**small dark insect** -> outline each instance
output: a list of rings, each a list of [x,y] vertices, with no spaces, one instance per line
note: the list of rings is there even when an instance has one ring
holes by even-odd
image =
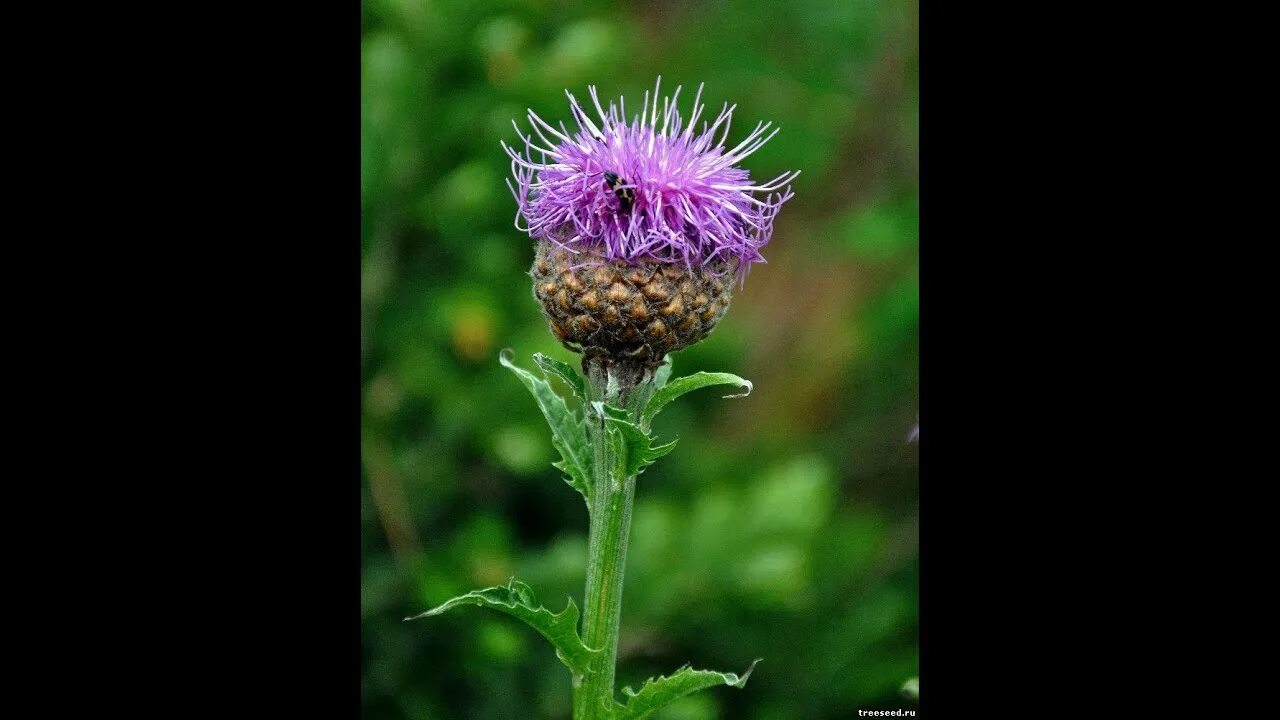
[[[627,184],[625,180],[621,179],[616,173],[610,172],[604,172],[605,185],[614,192],[620,202],[622,211],[629,211],[634,203],[634,195],[633,188],[618,187]]]

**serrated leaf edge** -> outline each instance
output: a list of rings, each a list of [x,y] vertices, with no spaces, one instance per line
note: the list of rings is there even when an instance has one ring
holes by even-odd
[[[533,606],[537,599],[530,586],[512,577],[507,584],[474,590],[447,600],[439,605],[424,612],[404,618],[405,622],[440,615],[459,606],[470,605],[496,610],[520,619],[549,641],[555,649],[558,658],[574,673],[583,674],[587,672],[591,658],[602,651],[588,646],[582,641],[578,628],[579,611],[572,597],[568,597],[566,606],[560,613],[553,613],[543,605]],[[578,647],[566,648],[546,631],[553,626],[566,621],[571,625],[571,638]],[[541,618],[545,618],[547,628],[541,627],[529,619],[508,611],[521,607]],[[496,591],[507,591],[508,601],[485,595]]]
[[[534,353],[533,360],[545,376],[555,375],[565,382],[576,397],[584,401],[588,400],[585,379],[570,366],[563,362],[542,353]]]
[[[617,437],[614,448],[619,463],[618,472],[625,476],[638,475],[657,460],[670,452],[676,445],[678,438],[662,444],[654,445],[654,439],[651,434],[628,419],[611,415],[606,411],[611,410],[622,413],[619,409],[605,405],[597,410],[606,421],[610,438]],[[631,453],[631,441],[639,448],[637,453]]]
[[[636,692],[629,687],[623,687],[622,694],[627,697],[627,704],[618,703],[615,707],[615,720],[639,720],[678,699],[721,684],[739,689],[743,688],[757,665],[763,659],[757,657],[741,675],[716,671],[695,669],[688,663],[669,675],[648,678]],[[707,675],[705,679],[712,681],[675,695],[649,708],[633,708],[633,703],[643,699],[646,693],[651,695],[661,690],[664,686],[678,680],[681,674],[687,672]]]
[[[590,453],[584,450],[591,444],[586,434],[585,419],[568,407],[563,398],[553,390],[545,376],[546,371],[539,365],[545,377],[540,378],[533,373],[513,363],[514,351],[510,348],[504,348],[499,355],[500,364],[513,372],[534,398],[551,432],[553,446],[561,455],[561,460],[553,463],[553,467],[566,474],[565,481],[582,494],[589,508],[592,494],[593,459]],[[563,437],[544,406],[544,399],[539,395],[538,384],[544,385],[548,397],[546,401],[555,413],[562,411],[570,429],[579,436],[584,453],[575,453]]]

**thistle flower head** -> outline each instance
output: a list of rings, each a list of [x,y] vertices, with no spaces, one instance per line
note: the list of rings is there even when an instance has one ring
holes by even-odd
[[[763,183],[753,182],[748,171],[737,165],[777,134],[771,123],[761,123],[733,148],[725,145],[734,108],[726,104],[713,122],[703,121],[700,132],[694,132],[703,110],[700,85],[687,123],[677,110],[680,88],[670,97],[660,97],[660,77],[651,94],[646,92],[640,113],[627,122],[624,100],[602,107],[594,86],[588,90],[599,121],[593,121],[570,92],[566,91],[578,132],[572,133],[561,123],[555,128],[530,110],[528,116],[533,132],[526,135],[515,125],[524,147],[519,149],[501,143],[512,162],[514,185],[507,181],[519,206],[515,226],[537,240],[550,242],[571,253],[587,253],[610,261],[680,263],[689,268],[736,265],[740,281],[752,263],[765,261],[759,250],[771,239],[773,222],[782,205],[793,196],[789,184],[800,172],[788,172]]]

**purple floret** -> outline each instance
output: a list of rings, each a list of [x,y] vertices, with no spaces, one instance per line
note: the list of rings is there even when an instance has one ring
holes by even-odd
[[[787,172],[763,184],[752,183],[748,171],[735,166],[770,140],[778,130],[766,133],[773,123],[761,123],[735,147],[725,147],[734,108],[726,105],[714,122],[695,135],[693,130],[703,110],[700,85],[687,125],[676,108],[680,87],[658,107],[660,77],[651,96],[647,91],[641,113],[626,124],[623,99],[603,110],[593,86],[588,90],[601,122],[595,123],[566,90],[579,131],[571,135],[562,122],[557,130],[530,110],[528,116],[535,135],[525,135],[515,128],[525,146],[523,155],[502,142],[512,161],[515,188],[508,184],[519,205],[515,226],[535,239],[549,241],[575,252],[589,252],[613,260],[651,259],[688,265],[736,261],[740,279],[751,264],[765,261],[759,251],[771,238],[773,222],[783,203],[793,196],[789,184],[800,172]]]

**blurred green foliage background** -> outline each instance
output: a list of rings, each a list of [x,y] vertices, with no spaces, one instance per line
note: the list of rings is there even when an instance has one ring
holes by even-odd
[[[683,84],[682,110],[700,81],[709,107],[738,103],[731,145],[759,120],[774,120],[783,131],[746,163],[755,178],[802,169],[765,255],[709,340],[675,356],[675,376],[706,369],[734,372],[756,383],[750,398],[724,401],[714,389],[691,394],[666,411],[656,429],[681,445],[640,478],[625,591],[618,684],[633,684],[683,665],[741,672],[756,656],[765,658],[744,690],[716,689],[685,699],[657,716],[666,720],[726,718],[769,720],[856,717],[859,708],[912,706],[898,691],[918,670],[918,493],[916,444],[906,442],[918,408],[918,242],[917,11],[914,2],[883,0],[774,2],[366,0],[361,13],[362,399],[361,545],[362,705],[366,719],[569,718],[570,677],[541,638],[514,619],[474,608],[407,625],[401,619],[470,589],[522,578],[556,611],[570,594],[581,603],[587,528],[586,506],[554,469],[548,430],[523,386],[496,362],[500,348],[512,347],[524,367],[538,351],[577,363],[549,334],[530,291],[531,241],[512,227],[516,206],[504,183],[509,165],[497,141],[516,137],[509,122],[531,108],[550,121],[570,121],[564,89],[584,99],[588,83],[635,108],[660,73],[665,91]]]

